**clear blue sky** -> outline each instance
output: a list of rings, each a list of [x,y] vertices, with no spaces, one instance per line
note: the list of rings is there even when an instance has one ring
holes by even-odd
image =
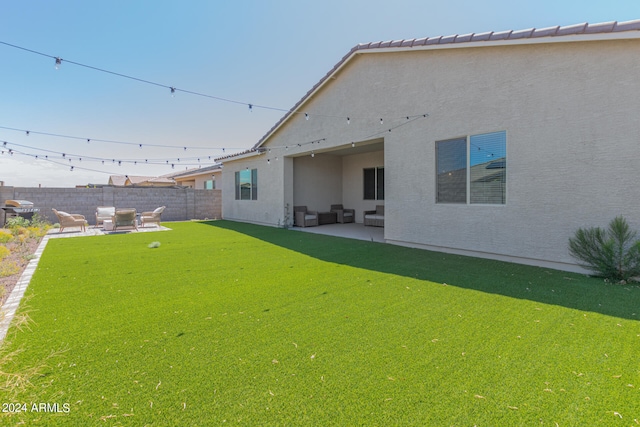
[[[322,1],[247,0],[219,1],[58,1],[40,0],[25,2],[3,0],[0,6],[0,41],[64,59],[57,71],[51,58],[0,44],[0,127],[33,131],[29,134],[0,128],[0,141],[8,141],[14,150],[48,158],[62,165],[19,154],[0,154],[0,181],[13,186],[71,187],[77,184],[106,183],[110,174],[160,175],[191,167],[199,159],[204,167],[225,150],[251,148],[284,113],[280,111],[255,108],[251,113],[246,105],[197,96],[178,91],[173,98],[168,88],[146,84],[67,63],[67,60],[169,86],[244,103],[289,109],[356,44],[366,42],[585,23],[640,19],[640,2],[636,1],[478,1],[461,0],[449,2],[425,0],[405,1],[326,0]],[[89,141],[85,138],[133,143],[131,145]],[[36,132],[82,137],[72,139],[41,135]],[[145,144],[203,148],[154,148]],[[165,163],[161,165],[144,165],[145,159]]]

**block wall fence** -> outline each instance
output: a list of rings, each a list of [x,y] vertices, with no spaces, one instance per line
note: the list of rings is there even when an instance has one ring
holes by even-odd
[[[222,215],[222,203],[221,190],[205,190],[176,187],[159,188],[155,187],[53,188],[37,188],[0,186],[0,206],[4,206],[6,200],[26,200],[34,203],[34,207],[39,208],[39,214],[52,223],[58,222],[52,208],[74,214],[83,214],[90,225],[95,225],[95,214],[97,206],[113,206],[117,208],[135,208],[138,212],[151,211],[161,206],[167,206],[162,215],[162,221],[181,221],[195,219],[220,219]],[[0,209],[0,227],[4,224],[4,211]]]

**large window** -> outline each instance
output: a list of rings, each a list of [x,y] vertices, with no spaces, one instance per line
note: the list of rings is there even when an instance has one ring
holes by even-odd
[[[437,203],[506,204],[506,131],[489,133],[436,142],[436,185],[437,189],[436,198]]]
[[[384,167],[378,167],[376,168],[364,168],[364,200],[384,200]]]
[[[258,191],[257,186],[257,169],[245,170],[235,172],[235,200],[257,200]]]

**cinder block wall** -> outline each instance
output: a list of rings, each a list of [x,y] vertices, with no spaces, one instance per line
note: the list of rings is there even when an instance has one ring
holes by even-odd
[[[0,203],[2,207],[7,199],[32,201],[35,207],[40,209],[39,213],[53,223],[57,223],[57,216],[52,212],[52,208],[70,213],[84,215],[91,226],[95,223],[95,212],[97,206],[113,206],[117,208],[135,208],[138,212],[151,211],[160,206],[167,206],[162,215],[163,221],[178,221],[196,219],[221,219],[222,213],[221,190],[197,190],[188,188],[168,187],[170,188],[132,187],[74,188],[36,188],[0,186]],[[4,222],[4,211],[0,212],[0,227]]]

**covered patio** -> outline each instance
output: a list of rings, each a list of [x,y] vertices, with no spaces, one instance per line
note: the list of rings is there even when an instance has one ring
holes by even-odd
[[[333,236],[359,240],[365,240],[374,242],[385,243],[384,234],[384,228],[380,227],[365,226],[361,223],[351,223],[341,224],[337,223],[313,227],[294,227],[290,230]]]

